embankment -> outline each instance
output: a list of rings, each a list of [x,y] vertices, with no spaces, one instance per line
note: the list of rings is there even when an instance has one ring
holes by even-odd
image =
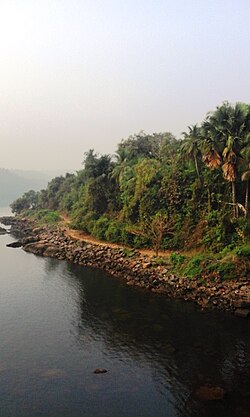
[[[170,264],[159,265],[154,257],[132,250],[101,244],[91,244],[68,236],[68,227],[39,227],[31,220],[8,217],[0,219],[3,224],[11,224],[11,233],[19,237],[23,250],[42,256],[46,256],[69,261],[80,265],[102,269],[114,276],[126,281],[127,285],[131,285],[165,295],[170,298],[176,298],[194,302],[203,308],[216,308],[233,312],[239,316],[244,317],[250,316],[250,284],[246,279],[228,280],[209,278],[205,282],[198,279],[190,279],[179,277],[172,273]]]

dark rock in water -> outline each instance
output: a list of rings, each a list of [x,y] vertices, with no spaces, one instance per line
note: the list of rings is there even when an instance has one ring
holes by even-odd
[[[204,401],[208,401],[223,400],[225,394],[225,390],[223,388],[219,387],[212,387],[204,385],[205,386],[200,386],[195,392],[195,397],[200,400]]]
[[[36,241],[34,242],[25,244],[23,249],[27,252],[29,252],[33,253],[37,255],[41,255],[51,257],[55,257],[59,254],[59,250],[60,251],[58,247],[52,244],[45,241]]]
[[[3,235],[8,233],[9,232],[5,229],[1,227],[0,228],[0,235]]]
[[[36,236],[27,236],[29,237],[24,237],[22,240],[23,245],[25,245],[31,243],[37,242],[40,239]]]
[[[105,369],[101,368],[96,368],[98,369],[95,369],[94,373],[97,374],[101,374],[109,372]]]
[[[37,243],[30,243],[26,245],[25,245],[23,249],[27,252],[30,252],[39,255],[43,255],[43,254],[48,247],[49,245],[46,243],[44,243],[40,241]]]
[[[239,317],[246,318],[249,316],[250,312],[250,310],[248,309],[239,308],[235,310],[235,315]]]
[[[16,218],[13,216],[2,216],[4,217],[0,217],[0,222],[5,225],[12,225],[16,223]]]
[[[13,242],[5,245],[8,247],[13,248],[18,248],[22,247],[22,242],[20,241],[15,241],[17,242]]]

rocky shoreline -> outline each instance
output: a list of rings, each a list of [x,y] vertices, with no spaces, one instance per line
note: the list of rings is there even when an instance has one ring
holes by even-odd
[[[84,266],[98,268],[104,270],[115,277],[126,281],[127,285],[131,285],[149,290],[153,292],[163,294],[170,298],[180,299],[194,302],[202,308],[216,308],[233,312],[240,317],[248,317],[250,313],[250,283],[245,279],[230,280],[208,279],[205,283],[198,280],[178,277],[171,272],[171,265],[159,265],[154,258],[144,255],[137,251],[123,248],[112,248],[107,245],[91,244],[69,237],[66,233],[67,229],[63,227],[39,227],[29,220],[12,217],[2,217],[0,221],[5,225],[11,225],[11,233],[19,238],[19,242],[14,242],[8,246],[17,247],[22,246],[25,251],[33,253],[37,255],[50,257],[75,263]]]

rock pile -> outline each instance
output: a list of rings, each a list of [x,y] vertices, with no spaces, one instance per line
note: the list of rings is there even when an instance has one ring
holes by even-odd
[[[37,228],[36,225],[24,219],[20,220],[16,220],[11,222],[13,231],[19,236],[22,235],[22,245],[24,250],[38,255],[51,257],[71,262],[85,266],[98,268],[106,271],[116,277],[126,280],[127,284],[150,290],[154,292],[164,294],[171,298],[177,298],[195,302],[203,308],[215,308],[232,311],[235,311],[238,316],[247,317],[250,311],[250,286],[248,281],[239,279],[223,281],[219,279],[207,279],[205,283],[195,279],[191,280],[183,277],[178,277],[171,272],[171,265],[157,265],[154,258],[143,255],[136,251],[131,250],[127,251],[122,248],[112,248],[106,245],[90,244],[72,238],[66,235],[66,229],[59,227],[53,229],[49,228]]]

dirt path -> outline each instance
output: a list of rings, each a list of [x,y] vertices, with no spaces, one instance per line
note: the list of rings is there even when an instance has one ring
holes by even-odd
[[[102,241],[101,241],[82,231],[78,230],[71,229],[69,226],[71,221],[69,217],[68,216],[64,214],[60,214],[60,215],[62,219],[62,225],[67,228],[66,233],[66,235],[73,238],[78,240],[87,242],[87,243],[114,248],[126,248],[126,246],[118,244]],[[143,255],[145,255],[151,257],[155,255],[155,251],[148,249],[140,249],[142,250],[137,250]],[[158,255],[159,256],[168,256],[173,252],[169,251],[160,251]]]

